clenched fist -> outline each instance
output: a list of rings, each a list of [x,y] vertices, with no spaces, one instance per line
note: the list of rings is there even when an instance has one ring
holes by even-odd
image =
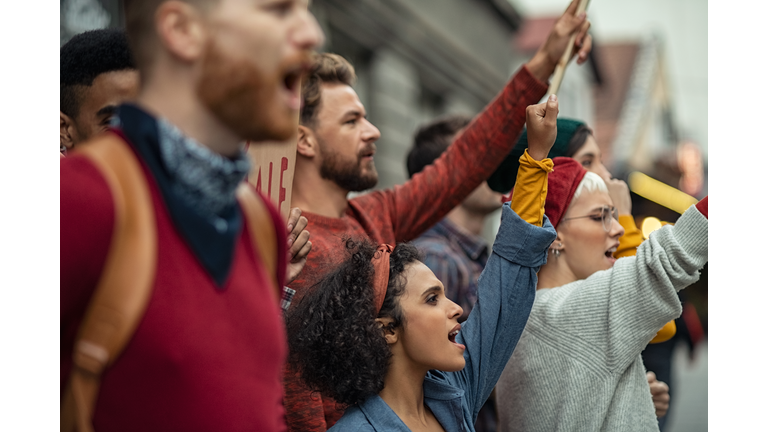
[[[668,410],[670,401],[669,388],[667,384],[656,379],[655,373],[651,372],[647,372],[647,381],[648,381],[657,418],[665,416]]]
[[[559,112],[559,108],[557,96],[553,94],[545,102],[535,105],[528,106],[526,110],[526,124],[528,140],[528,153],[534,159],[539,161],[545,159],[548,155],[554,143],[557,136],[557,116]]]

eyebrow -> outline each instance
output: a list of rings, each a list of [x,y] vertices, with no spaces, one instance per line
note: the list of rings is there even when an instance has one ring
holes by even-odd
[[[432,292],[441,292],[442,290],[442,286],[441,288],[438,284],[427,289],[423,292],[421,296],[423,297],[428,294]]]
[[[602,212],[603,209],[606,208],[610,211],[611,210],[611,206],[605,205],[601,205],[599,206],[594,208],[590,211],[590,215],[592,213]]]
[[[98,110],[96,114],[97,116],[108,115],[113,115],[116,111],[118,106],[114,105],[107,105]]]
[[[342,118],[347,118],[351,116],[358,117],[365,117],[365,115],[362,111],[354,109],[348,111],[343,114]]]

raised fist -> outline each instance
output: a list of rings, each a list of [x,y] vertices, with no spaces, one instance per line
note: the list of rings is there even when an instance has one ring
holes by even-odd
[[[534,159],[539,161],[546,158],[555,141],[557,134],[557,117],[559,110],[558,100],[556,95],[552,94],[545,102],[535,105],[528,106],[526,110],[526,124],[528,140],[528,153]]]

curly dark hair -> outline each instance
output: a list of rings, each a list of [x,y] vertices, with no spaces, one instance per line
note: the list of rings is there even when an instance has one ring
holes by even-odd
[[[79,113],[83,88],[91,86],[95,78],[104,73],[115,71],[132,70],[136,68],[134,60],[130,50],[127,37],[124,31],[116,29],[101,29],[84,32],[74,36],[60,48],[60,111],[74,119]]]
[[[385,298],[380,312],[375,316],[372,285],[374,270],[371,260],[378,246],[366,239],[344,239],[345,245],[349,257],[331,273],[319,282],[294,306],[287,313],[286,322],[290,352],[288,361],[290,367],[298,371],[309,388],[331,397],[342,405],[354,405],[379,392],[384,388],[384,380],[392,354],[384,337],[384,332],[390,332],[406,323],[398,300],[405,290],[406,281],[403,273],[407,265],[419,261],[421,256],[414,246],[404,243],[396,246],[390,256],[389,281]],[[390,317],[393,321],[384,329],[374,320],[378,318]]]

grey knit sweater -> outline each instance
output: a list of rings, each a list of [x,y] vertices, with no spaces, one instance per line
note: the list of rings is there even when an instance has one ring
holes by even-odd
[[[638,248],[636,257],[619,258],[612,269],[598,272],[586,279],[555,288],[538,290],[532,311],[522,336],[497,385],[497,401],[501,431],[549,432],[560,431],[659,431],[640,353],[663,325],[681,314],[682,308],[676,293],[698,280],[701,267],[708,261],[708,220],[693,206],[685,212],[674,226],[667,226],[655,232]]]

